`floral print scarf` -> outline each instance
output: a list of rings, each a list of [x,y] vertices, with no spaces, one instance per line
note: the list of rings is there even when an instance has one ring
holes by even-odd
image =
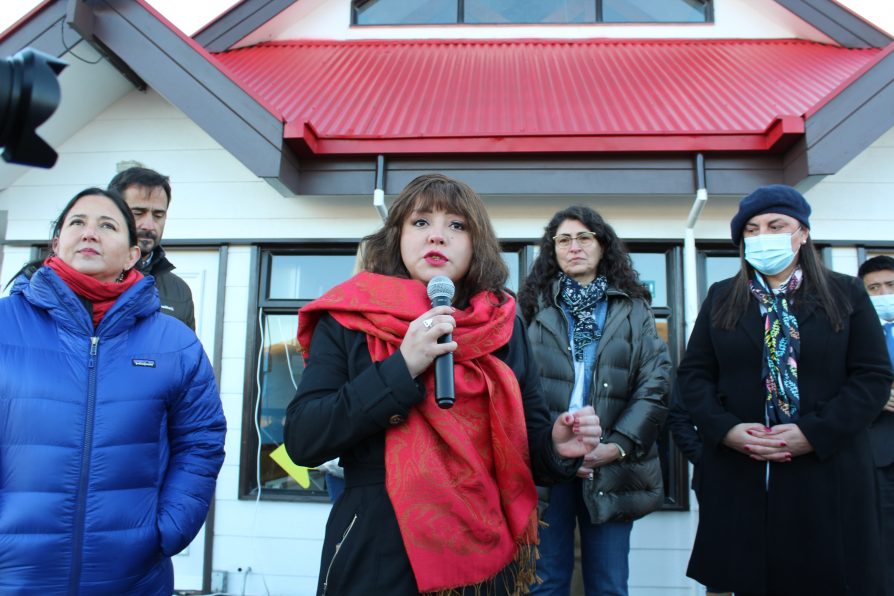
[[[581,362],[584,357],[584,348],[600,338],[601,332],[597,327],[594,317],[594,311],[598,302],[605,299],[605,294],[608,283],[606,277],[602,275],[598,276],[588,285],[582,286],[575,280],[567,276],[564,272],[559,272],[561,287],[560,298],[573,318],[573,329],[574,359]]]
[[[764,314],[764,348],[762,372],[766,393],[766,416],[768,425],[787,423],[799,419],[800,401],[798,383],[798,361],[800,353],[800,336],[797,318],[790,310],[791,297],[801,284],[802,272],[800,267],[796,267],[789,279],[777,290],[769,290],[766,282],[757,272],[750,282],[751,293],[761,306]]]

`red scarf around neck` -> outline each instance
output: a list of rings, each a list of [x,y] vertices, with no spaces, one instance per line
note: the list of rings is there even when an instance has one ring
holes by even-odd
[[[468,308],[454,312],[457,325],[452,338],[460,345],[454,355],[455,407],[445,411],[435,404],[433,366],[420,376],[427,390],[426,398],[412,409],[405,424],[387,429],[385,455],[386,489],[393,506],[420,592],[430,592],[478,584],[494,577],[522,553],[519,547],[536,543],[536,511],[537,495],[531,472],[524,413],[519,382],[510,368],[492,353],[509,342],[514,325],[515,302],[511,299],[499,306],[494,294],[483,292],[473,297]],[[373,361],[382,361],[398,349],[410,323],[432,307],[424,284],[418,281],[362,272],[300,310],[298,336],[311,365],[313,361],[311,338],[319,317],[327,311],[344,327],[365,333]]]
[[[89,275],[80,272],[71,267],[56,256],[50,256],[44,261],[44,265],[55,271],[74,293],[86,299],[92,303],[92,316],[94,327],[98,326],[104,316],[122,293],[132,286],[144,276],[134,268],[130,269],[121,282],[102,282]]]

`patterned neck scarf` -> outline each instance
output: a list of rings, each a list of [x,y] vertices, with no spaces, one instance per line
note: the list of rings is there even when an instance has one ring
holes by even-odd
[[[766,413],[768,425],[787,423],[799,419],[800,401],[798,383],[798,360],[800,353],[800,336],[797,318],[790,311],[790,298],[802,282],[802,272],[800,267],[796,267],[789,279],[777,290],[770,291],[766,283],[759,273],[755,272],[755,277],[750,280],[750,288],[753,296],[764,309],[764,353],[762,371],[766,392]]]
[[[573,331],[574,359],[581,362],[584,357],[584,348],[588,345],[601,338],[601,330],[597,329],[594,317],[594,312],[596,305],[600,300],[604,300],[608,283],[606,277],[602,275],[595,278],[590,284],[583,286],[573,279],[567,276],[564,272],[559,272],[559,278],[561,285],[560,299],[571,315],[573,320]]]

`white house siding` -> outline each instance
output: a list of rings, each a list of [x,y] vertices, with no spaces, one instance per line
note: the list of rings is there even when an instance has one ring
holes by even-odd
[[[60,161],[53,170],[30,170],[0,194],[0,210],[7,211],[7,241],[32,242],[47,238],[50,220],[74,193],[89,185],[105,185],[121,160],[136,160],[172,176],[173,198],[165,239],[168,244],[226,239],[234,243],[229,250],[224,318],[221,390],[228,423],[227,457],[217,486],[213,569],[229,572],[230,593],[240,593],[244,579],[247,594],[313,594],[328,504],[238,501],[239,456],[242,435],[244,364],[246,353],[247,308],[250,292],[250,240],[301,238],[359,238],[380,223],[368,197],[340,198],[298,197],[284,198],[252,174],[179,111],[154,92],[133,92],[121,99],[59,147]],[[889,199],[894,196],[894,132],[890,131],[850,164],[807,192],[814,209],[814,235],[820,240],[892,241]],[[498,234],[507,239],[536,239],[552,212],[573,202],[585,202],[598,208],[626,239],[679,239],[692,197],[587,200],[582,197],[532,198],[486,197]],[[632,540],[630,594],[648,596],[698,593],[699,589],[684,576],[697,513],[661,512],[636,522]],[[727,239],[729,223],[738,197],[711,197],[695,231],[699,240]],[[28,248],[6,245],[0,277],[4,284],[30,254]],[[855,265],[855,247],[835,248],[835,265],[851,273]]]

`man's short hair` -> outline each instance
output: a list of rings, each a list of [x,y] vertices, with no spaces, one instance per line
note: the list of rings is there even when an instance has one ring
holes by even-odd
[[[118,173],[110,182],[108,188],[117,192],[123,196],[126,189],[134,184],[148,188],[162,187],[165,192],[168,206],[171,200],[171,189],[169,178],[153,170],[142,167],[132,167]]]
[[[886,255],[879,255],[865,261],[858,269],[858,276],[862,279],[868,274],[880,271],[889,270],[894,271],[894,258]]]

